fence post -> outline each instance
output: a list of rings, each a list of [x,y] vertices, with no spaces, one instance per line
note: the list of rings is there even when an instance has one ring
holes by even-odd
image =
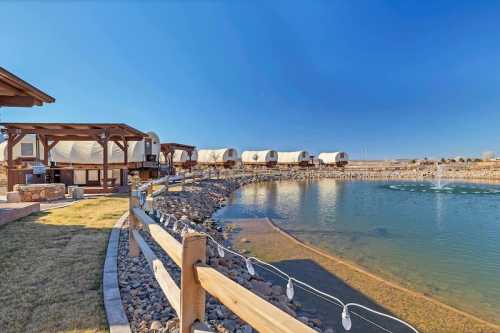
[[[153,187],[152,183],[150,183],[147,188],[147,196],[152,196],[153,192]]]
[[[138,186],[138,177],[133,176],[131,180],[131,184],[129,202],[129,256],[134,257],[139,256],[139,248],[137,243],[133,235],[133,230],[137,229],[137,223],[138,225],[137,219],[134,214],[133,209],[134,208],[139,206],[139,200],[137,188]]]
[[[199,283],[196,275],[196,271],[193,266],[198,263],[205,263],[206,257],[206,236],[198,233],[188,233],[183,237],[182,250],[181,285],[181,298],[180,329],[180,333],[191,333],[191,328],[194,323],[198,321],[203,322],[205,318],[205,292]]]

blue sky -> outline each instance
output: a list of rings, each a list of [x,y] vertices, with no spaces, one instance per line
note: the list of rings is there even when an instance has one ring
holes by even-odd
[[[478,155],[485,150],[500,151],[500,1],[437,1],[430,3],[419,1],[232,1],[142,2],[0,2],[1,22],[0,65],[29,81],[56,98],[56,103],[33,109],[2,108],[1,121],[51,122],[124,122],[143,130],[155,130],[165,142],[192,143],[201,148],[227,146],[245,149],[273,148],[279,150],[306,149],[313,153],[342,149],[355,158],[379,158]]]

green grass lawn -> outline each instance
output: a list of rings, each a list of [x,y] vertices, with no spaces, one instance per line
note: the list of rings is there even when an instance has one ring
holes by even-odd
[[[82,201],[68,207],[34,214],[20,220],[9,223],[0,228],[0,332],[107,332],[107,326],[103,304],[102,289],[102,270],[109,233],[113,225],[128,207],[128,197],[102,197]]]

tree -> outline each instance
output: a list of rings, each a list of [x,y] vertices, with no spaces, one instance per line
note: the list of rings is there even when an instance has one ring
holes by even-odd
[[[442,158],[440,159],[441,163],[445,163],[446,161],[446,159],[444,158]]]

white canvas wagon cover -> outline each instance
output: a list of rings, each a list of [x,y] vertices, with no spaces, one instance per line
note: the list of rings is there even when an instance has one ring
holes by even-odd
[[[301,150],[303,151],[283,152],[278,152],[278,164],[293,164],[310,161],[309,160],[309,154],[307,151]]]
[[[241,155],[241,159],[243,163],[264,163],[273,162],[277,161],[278,157],[278,155],[276,151],[272,150],[264,150],[260,151],[244,151]]]

